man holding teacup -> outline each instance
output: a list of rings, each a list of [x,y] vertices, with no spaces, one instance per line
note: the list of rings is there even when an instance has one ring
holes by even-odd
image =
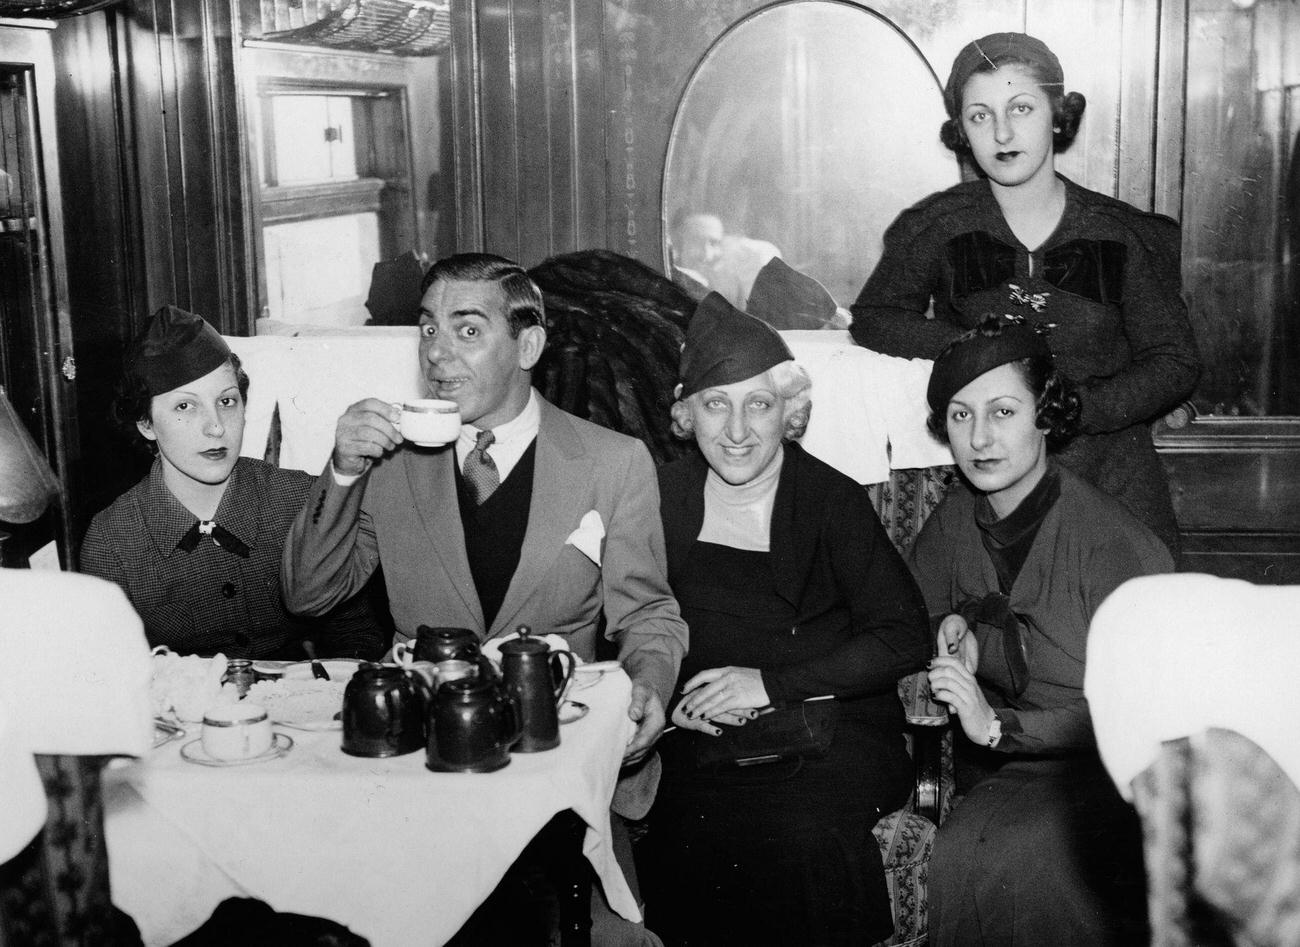
[[[398,640],[412,639],[419,624],[473,628],[484,641],[512,633],[520,624],[566,636],[575,654],[592,661],[600,618],[634,684],[630,716],[638,725],[624,761],[634,764],[643,758],[665,725],[664,713],[686,644],[687,632],[667,583],[656,479],[649,453],[641,442],[577,418],[549,404],[532,386],[532,371],[547,343],[542,294],[520,265],[488,254],[462,254],[439,261],[425,275],[419,320],[421,368],[431,397],[457,404],[462,425],[454,441],[440,447],[418,446],[403,436],[403,408],[372,397],[353,404],[339,420],[331,465],[321,474],[287,541],[282,571],[286,602],[293,611],[315,615],[350,596],[382,562]],[[634,815],[653,793],[653,780],[642,779],[635,799],[625,799],[630,787],[620,786],[620,810]]]

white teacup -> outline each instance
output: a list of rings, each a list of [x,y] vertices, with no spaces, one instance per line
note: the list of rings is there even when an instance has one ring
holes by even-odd
[[[261,705],[242,703],[213,707],[204,713],[201,734],[201,745],[210,758],[221,760],[241,760],[260,756],[271,749],[273,738],[272,726],[266,711]]]
[[[460,433],[461,423],[458,404],[452,401],[437,399],[412,399],[400,404],[401,413],[398,428],[404,439],[421,446],[441,446],[456,440]]]

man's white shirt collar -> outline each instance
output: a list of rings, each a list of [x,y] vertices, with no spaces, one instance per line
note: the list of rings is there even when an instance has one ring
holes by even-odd
[[[495,462],[501,482],[506,479],[538,434],[540,422],[540,409],[538,395],[535,389],[530,388],[529,398],[522,412],[511,420],[491,429],[494,435],[494,442],[487,450],[487,454]],[[463,424],[455,448],[458,466],[463,471],[466,456],[474,449],[480,428],[469,424]]]

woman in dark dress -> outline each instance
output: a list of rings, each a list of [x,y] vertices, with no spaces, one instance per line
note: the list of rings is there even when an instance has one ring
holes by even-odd
[[[313,477],[241,456],[248,377],[222,337],[201,317],[170,306],[158,311],[128,354],[120,394],[114,408],[120,422],[144,439],[156,456],[149,474],[92,519],[81,549],[81,570],[119,584],[140,614],[150,645],[165,645],[179,653],[235,657],[301,659],[308,656],[303,643],[309,640],[321,656],[375,658],[383,649],[382,635],[366,599],[359,597],[342,604],[323,618],[299,618],[286,612],[280,588],[280,561],[289,525],[306,500]]]
[[[1081,435],[1060,456],[1060,463],[1119,500],[1174,550],[1177,534],[1167,481],[1152,445],[1149,425],[1192,392],[1201,367],[1181,293],[1180,234],[1177,222],[1081,187],[1056,172],[1054,155],[1074,141],[1086,103],[1081,93],[1066,93],[1059,59],[1041,41],[1021,33],[998,33],[970,43],[956,58],[944,92],[948,116],[940,134],[947,147],[971,158],[982,176],[931,196],[902,213],[885,233],[883,256],[853,306],[852,336],[863,346],[890,355],[933,359],[947,343],[989,313],[1022,315],[1031,325],[1052,325],[1051,344],[1059,369],[1077,383],[1082,402]]]
[[[932,429],[949,443],[966,484],[954,487],[927,522],[908,555],[932,618],[938,621],[937,653],[928,676],[936,698],[949,704],[960,724],[954,744],[960,802],[939,829],[930,866],[930,937],[936,945],[1104,945],[1146,943],[1140,827],[1100,764],[1083,688],[1088,629],[1097,606],[1121,583],[1134,576],[1173,571],[1165,546],[1117,502],[1054,462],[1047,449],[1068,437],[1078,415],[1078,399],[1055,371],[1046,341],[1032,329],[992,318],[950,345],[936,360],[928,391]]]
[[[692,631],[670,729],[658,745],[665,769],[638,861],[647,899],[647,926],[671,945],[868,944],[889,935],[893,927],[880,856],[870,830],[881,815],[906,802],[911,774],[896,680],[922,667],[929,652],[927,624],[919,594],[861,487],[796,446],[809,417],[809,381],[776,331],[711,294],[701,303],[688,329],[673,420],[678,435],[695,439],[699,452],[660,469],[660,487],[670,583]],[[835,727],[825,755],[746,766],[702,766],[711,753],[791,717]]]

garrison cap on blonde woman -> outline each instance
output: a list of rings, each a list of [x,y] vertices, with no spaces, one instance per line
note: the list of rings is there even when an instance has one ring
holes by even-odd
[[[718,293],[709,293],[699,304],[688,326],[682,350],[677,398],[684,399],[706,388],[730,384],[756,376],[778,364],[793,359],[793,355],[777,331],[766,323],[736,308]]]

